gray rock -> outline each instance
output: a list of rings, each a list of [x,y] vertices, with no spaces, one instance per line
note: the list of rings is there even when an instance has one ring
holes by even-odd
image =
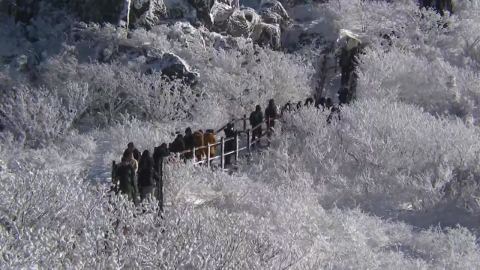
[[[270,46],[274,50],[281,50],[281,32],[279,24],[268,24],[263,22],[256,25],[255,26],[251,35],[253,41],[261,46]]]
[[[279,24],[282,26],[288,26],[288,25],[291,21],[291,20],[287,12],[283,6],[279,1],[270,1],[262,3],[258,11],[261,16],[263,22],[271,24]]]
[[[147,74],[151,74],[155,72],[161,72],[167,79],[171,80],[180,79],[184,83],[191,86],[197,84],[200,77],[198,73],[191,71],[189,65],[182,59],[176,55],[172,53],[166,53],[160,58],[155,57],[147,59],[148,68],[146,72]]]
[[[225,26],[224,32],[235,37],[241,37],[248,38],[251,34],[255,26],[256,25],[261,22],[259,15],[253,9],[249,8],[243,8],[240,10],[236,10],[233,12]]]

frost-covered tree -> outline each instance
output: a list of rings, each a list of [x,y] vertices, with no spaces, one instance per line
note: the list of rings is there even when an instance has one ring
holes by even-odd
[[[302,47],[293,54],[257,47],[250,39],[227,36],[181,21],[132,29],[114,25],[77,22],[75,17],[48,5],[43,5],[29,25],[14,24],[13,20],[1,21],[0,58],[0,123],[8,128],[0,136],[0,269],[47,268],[117,269],[122,268],[164,269],[475,269],[480,263],[477,236],[479,205],[479,135],[475,120],[478,115],[478,44],[476,36],[478,5],[475,1],[456,1],[454,15],[441,15],[431,10],[422,10],[412,1],[369,1],[341,0],[288,8],[294,25],[284,25],[284,31],[321,34],[322,44]],[[327,124],[328,111],[306,108],[283,116],[269,149],[253,153],[249,159],[240,159],[237,171],[229,174],[178,162],[166,163],[164,172],[165,210],[161,219],[155,200],[136,207],[124,197],[109,193],[110,161],[119,159],[128,142],[133,141],[138,149],[145,150],[173,140],[175,131],[219,128],[234,116],[239,117],[274,97],[279,105],[289,100],[296,102],[312,95],[316,58],[323,56],[323,47],[334,43],[341,28],[351,30],[369,43],[359,60],[357,102],[341,108],[341,119]],[[181,74],[195,75],[198,83],[190,85],[165,77],[172,65],[164,59],[175,59]],[[337,89],[327,83],[326,89],[331,96]],[[302,10],[308,10],[308,15],[301,19]]]

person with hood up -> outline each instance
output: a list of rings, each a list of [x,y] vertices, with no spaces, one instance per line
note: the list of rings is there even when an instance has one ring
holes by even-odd
[[[189,126],[185,131],[184,142],[185,146],[185,150],[192,150],[194,146],[194,139],[191,128]],[[189,159],[193,158],[193,153],[191,152],[189,152],[185,154],[185,158]]]
[[[135,171],[130,162],[128,157],[123,156],[120,163],[116,169],[115,174],[117,178],[113,181],[117,182],[115,183],[119,182],[119,193],[127,195],[129,200],[133,202],[136,197],[136,192],[134,180],[135,176]]]
[[[252,142],[261,137],[262,131],[261,123],[262,124],[264,119],[262,110],[260,105],[256,105],[256,109],[250,115],[249,120],[250,124],[252,127],[252,136],[251,140]],[[258,146],[260,145],[260,141],[258,141],[252,146]]]
[[[326,100],[326,98],[324,97],[320,97],[316,105],[314,106],[318,109],[322,109],[323,112],[325,106]]]
[[[310,107],[312,104],[313,106],[314,100],[312,97],[308,97],[310,98],[307,98],[304,105],[307,107]]]
[[[237,132],[234,128],[234,126],[232,123],[228,123],[226,128],[224,131],[226,139],[232,138],[232,139],[225,142],[225,147],[224,152],[227,153],[236,150],[237,144],[236,140],[234,139],[236,136]],[[231,156],[235,154],[236,153],[231,153],[233,154],[225,155],[225,165],[227,165],[231,164]]]
[[[156,183],[157,175],[155,168],[154,170],[155,163],[153,159],[150,155],[149,150],[145,150],[142,154],[139,164],[139,169],[138,184],[140,192],[140,199],[142,203],[148,194],[154,196],[154,188]]]
[[[193,134],[193,145],[195,148],[199,148],[205,145],[202,132],[198,131],[195,131]],[[205,155],[205,149],[203,148],[201,149],[196,149],[194,154],[197,160],[199,161],[203,160],[203,159]]]
[[[210,158],[214,157],[215,156],[216,146],[214,145],[212,145],[216,143],[216,138],[213,129],[207,129],[204,135],[204,145],[206,146],[209,144],[213,146],[210,146]],[[208,156],[208,149],[205,149],[205,156]]]
[[[275,120],[278,119],[278,110],[276,105],[274,99],[270,99],[269,102],[269,104],[265,111],[265,118],[269,119],[268,120],[267,122],[267,126],[269,129],[275,126]]]
[[[138,162],[134,157],[134,152],[132,150],[128,149],[126,149],[123,154],[123,157],[127,159],[127,162],[131,165],[135,172],[136,174],[138,170]]]
[[[160,174],[159,169],[160,163],[163,161],[161,160],[167,158],[170,154],[166,143],[162,143],[159,147],[155,147],[154,150],[153,156],[154,164],[154,168],[158,174],[159,172]]]
[[[293,111],[292,110],[291,106],[292,106],[290,101],[288,101],[281,110],[281,116],[285,115],[284,114],[284,113],[289,112]]]
[[[172,143],[170,148],[170,152],[173,153],[180,153],[185,151],[186,150],[185,147],[184,136],[180,134],[178,134],[175,139]]]
[[[133,153],[133,157],[138,163],[140,156],[140,151],[136,148],[135,147],[133,142],[129,142],[127,145],[127,150],[131,151]]]

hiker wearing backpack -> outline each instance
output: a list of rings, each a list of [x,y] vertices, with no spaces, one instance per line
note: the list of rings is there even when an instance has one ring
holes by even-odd
[[[199,130],[200,131],[195,131],[193,134],[193,139],[194,145],[192,145],[196,148],[195,151],[194,155],[198,162],[199,161],[203,160],[203,159],[205,155],[205,150],[204,148],[200,149],[197,149],[205,145],[204,144],[203,133]]]
[[[225,153],[231,152],[236,150],[237,145],[237,141],[235,139],[237,132],[234,128],[234,126],[232,123],[228,123],[226,129],[224,129],[224,131],[226,139],[231,139],[226,142],[225,143]],[[231,156],[236,154],[234,153],[226,155],[225,156],[225,165],[227,165],[231,164]]]
[[[214,144],[216,143],[216,139],[215,137],[214,130],[212,129],[207,129],[204,135],[204,145],[207,146],[210,144],[210,158],[214,157],[215,155],[216,148]],[[205,155],[206,157],[208,153],[208,149],[205,149]]]
[[[252,127],[252,136],[251,141],[255,141],[256,139],[261,137],[262,129],[261,125],[264,119],[262,110],[260,105],[256,105],[256,109],[250,115],[249,120],[250,124]],[[258,141],[254,144],[254,148],[256,146],[260,146],[260,141]]]
[[[140,199],[142,203],[150,193],[153,198],[153,193],[156,181],[154,181],[158,178],[155,168],[154,170],[155,163],[153,159],[150,155],[149,150],[145,150],[142,154],[139,164],[139,170],[138,183],[140,194]]]
[[[129,142],[127,146],[127,147],[126,151],[127,150],[131,151],[133,153],[133,157],[138,163],[140,156],[140,151],[136,148],[135,147],[133,142]]]
[[[118,182],[119,193],[127,195],[129,200],[133,202],[136,197],[136,192],[134,180],[135,175],[135,171],[130,162],[129,158],[124,156],[121,161],[116,170],[115,174],[117,178],[113,181]]]

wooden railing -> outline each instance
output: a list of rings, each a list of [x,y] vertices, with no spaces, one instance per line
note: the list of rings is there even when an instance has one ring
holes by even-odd
[[[234,119],[216,131],[214,135],[215,135],[227,128],[228,124],[234,124],[241,121],[243,125],[241,130],[236,130],[235,137],[229,138],[221,137],[220,141],[212,144],[208,143],[206,145],[199,147],[195,147],[191,149],[165,157],[160,160],[158,171],[158,178],[156,182],[156,192],[155,196],[159,202],[160,211],[163,212],[163,202],[164,196],[163,191],[164,173],[164,166],[165,160],[172,157],[176,157],[177,160],[181,160],[185,154],[192,153],[191,157],[194,165],[206,164],[210,169],[212,166],[212,161],[220,158],[220,169],[225,170],[225,156],[234,154],[234,161],[239,160],[239,153],[244,150],[247,150],[248,156],[251,152],[251,146],[257,143],[264,137],[268,135],[271,130],[269,125],[270,119],[266,118],[259,124],[251,129],[247,129],[247,122],[248,118],[245,114],[243,117]],[[205,159],[200,160],[196,160],[195,153],[204,149],[208,150]],[[225,153],[225,143],[230,141],[235,139],[235,149]],[[239,147],[240,135],[246,135],[247,143],[245,147]],[[112,161],[112,181],[115,182],[116,161]],[[210,148],[220,146],[220,155],[216,156],[212,152]],[[259,136],[252,141],[253,136],[252,131],[260,128]],[[266,128],[263,133],[262,125],[266,124]],[[274,123],[278,121],[277,119],[273,119]]]

